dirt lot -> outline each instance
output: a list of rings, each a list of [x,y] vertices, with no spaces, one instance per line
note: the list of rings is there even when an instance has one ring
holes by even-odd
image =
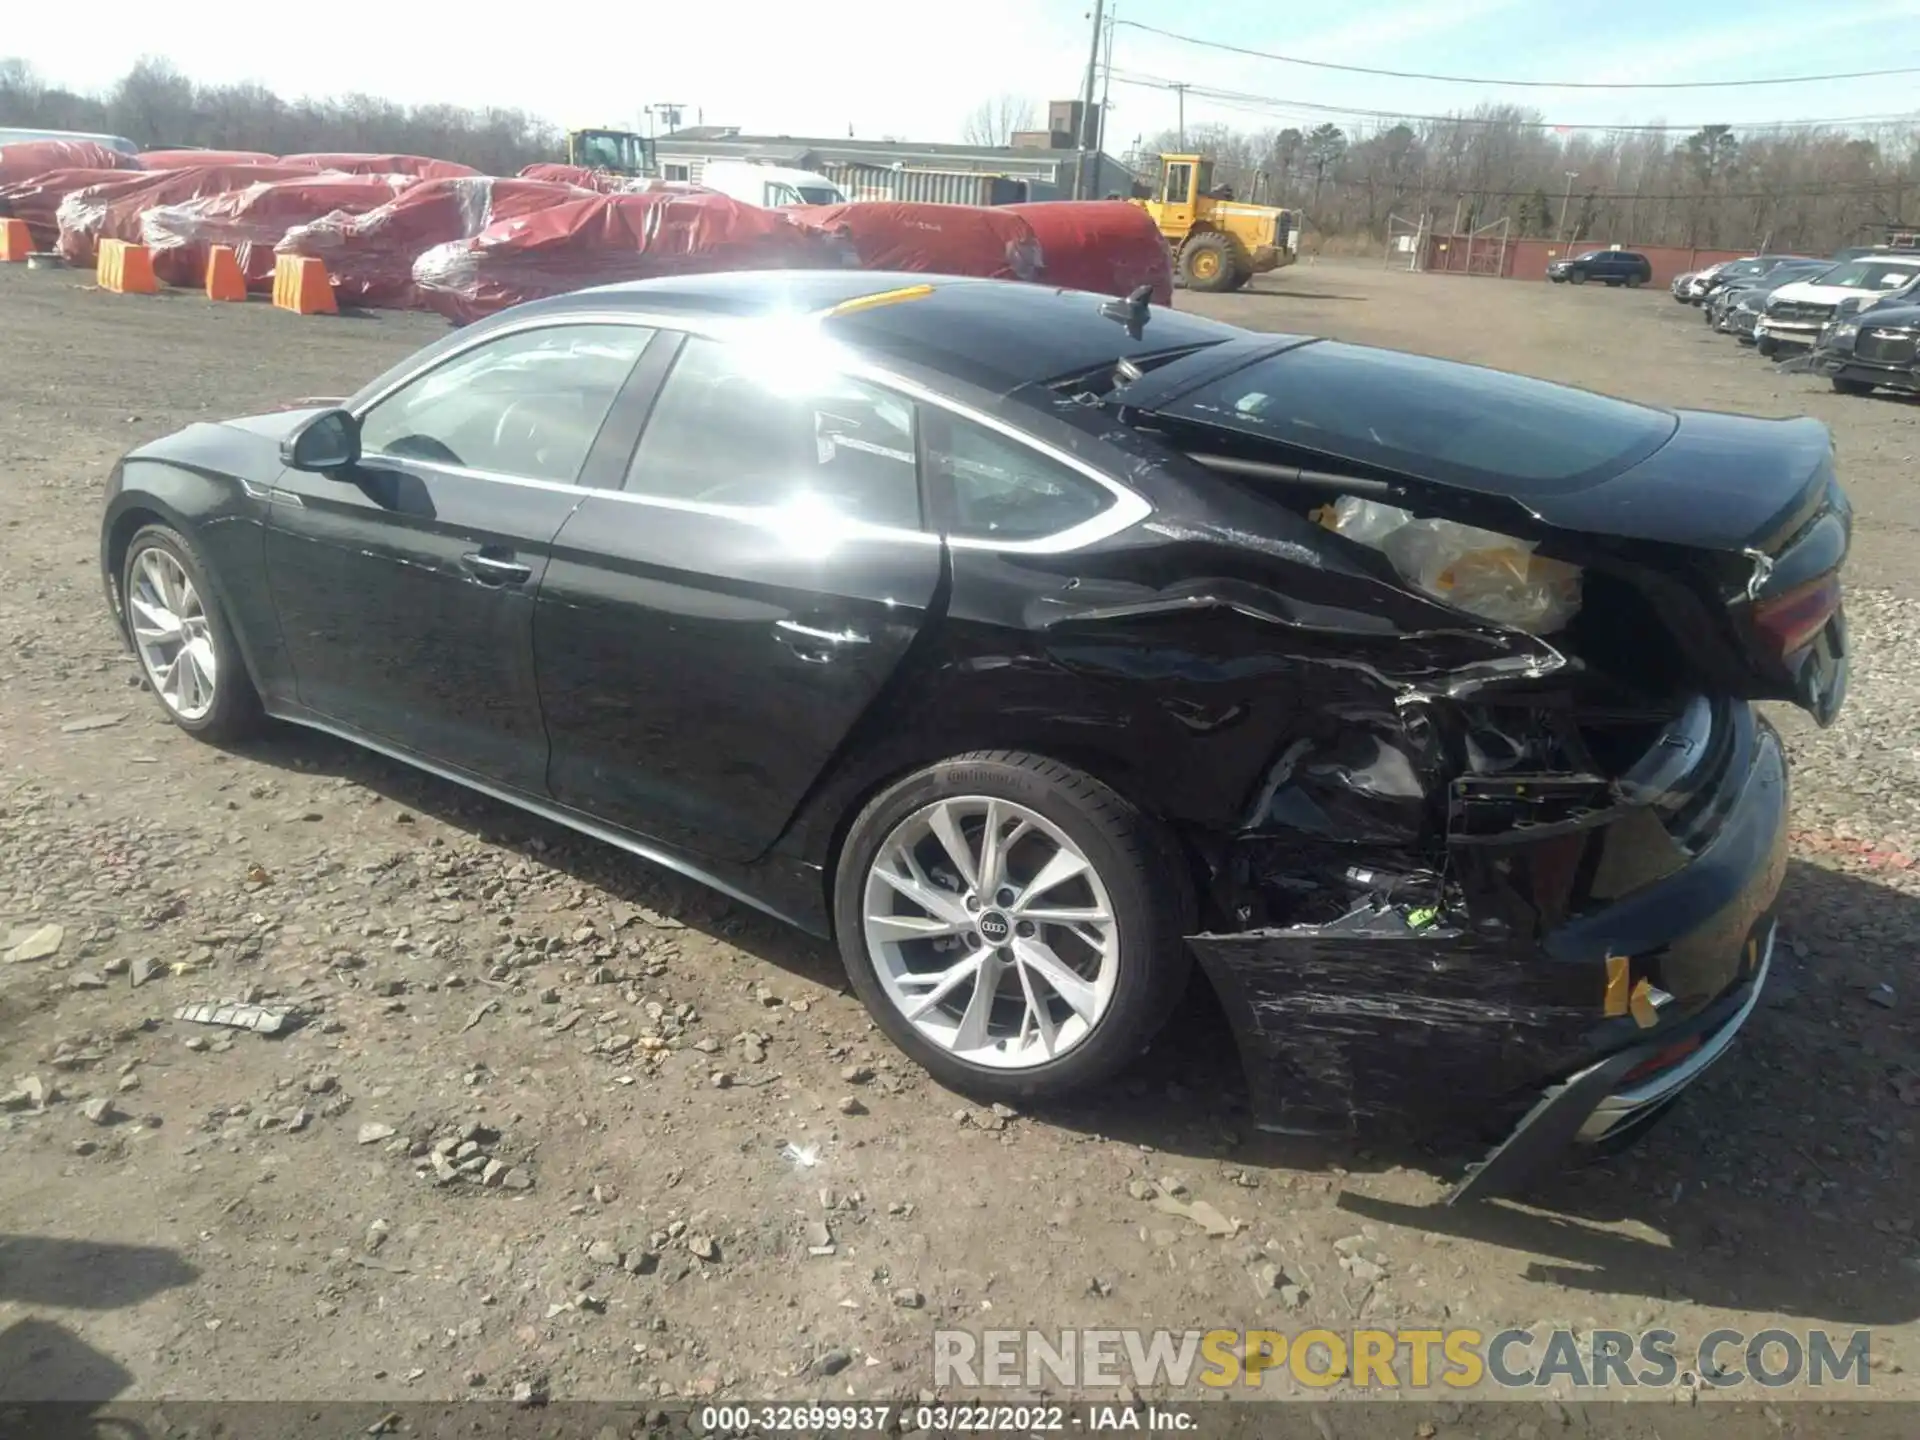
[[[1874,1394],[1920,1398],[1919,1062],[1913,1037],[1920,941],[1920,580],[1914,497],[1920,405],[1839,398],[1811,379],[1779,375],[1661,294],[1434,278],[1330,264],[1291,271],[1202,308],[1260,328],[1305,330],[1471,359],[1666,403],[1817,416],[1832,425],[1859,516],[1850,602],[1859,653],[1848,714],[1828,733],[1784,716],[1797,763],[1798,836],[1781,968],[1742,1044],[1637,1151],[1548,1181],[1523,1204],[1429,1210],[1463,1156],[1396,1144],[1363,1151],[1258,1137],[1204,995],[1131,1079],[1102,1104],[1038,1116],[985,1112],[925,1081],[873,1032],[825,949],[616,853],[330,741],[295,732],[225,755],[169,728],[109,628],[99,585],[95,525],[102,477],[120,451],[192,420],[344,391],[440,331],[420,316],[299,320],[262,307],[102,296],[69,275],[0,271],[0,934],[61,926],[58,952],[0,968],[0,1395],[506,1397],[522,1382],[560,1397],[914,1396],[928,1390],[935,1327],[1429,1325],[1673,1328],[1686,1342],[1716,1328],[1874,1328]],[[296,1003],[312,1021],[285,1039],[231,1035],[171,1018],[180,1004],[252,993]],[[501,1187],[433,1184],[427,1147],[458,1135],[510,1168]],[[1225,1239],[1153,1208],[1147,1181],[1176,1180],[1240,1225]]]

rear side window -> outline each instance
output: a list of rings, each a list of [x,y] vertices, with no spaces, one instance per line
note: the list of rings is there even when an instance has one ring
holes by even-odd
[[[820,505],[851,521],[903,529],[918,529],[921,522],[912,402],[888,391],[833,373],[795,375],[788,364],[762,363],[752,346],[690,336],[664,383],[642,436],[624,488],[631,493],[671,500],[756,509]]]
[[[1510,373],[1394,351],[1322,341],[1270,356],[1200,387],[1167,407],[1171,415],[1249,433],[1310,453],[1500,494],[1554,494],[1577,490],[1635,463],[1665,443],[1678,423],[1671,414],[1613,398]]]
[[[952,519],[948,532],[953,538],[1005,542],[1028,541],[1055,536],[1093,519],[1116,502],[1111,491],[1076,470],[998,432],[956,416],[942,414],[937,420],[931,460],[951,495]]]

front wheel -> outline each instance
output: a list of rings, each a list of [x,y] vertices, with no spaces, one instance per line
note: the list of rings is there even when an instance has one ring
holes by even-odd
[[[1180,272],[1188,289],[1203,293],[1218,293],[1232,289],[1236,263],[1232,245],[1225,236],[1215,233],[1204,233],[1191,237],[1183,248],[1180,257]]]
[[[1570,283],[1577,285],[1586,283],[1588,276],[1583,272],[1575,271],[1570,274],[1568,278]]]
[[[122,567],[121,595],[131,641],[148,685],[174,723],[195,736],[221,742],[239,739],[257,728],[262,718],[260,703],[231,630],[215,598],[198,555],[185,536],[165,525],[146,525],[130,541]]]
[[[1772,359],[1778,355],[1780,347],[1776,339],[1770,335],[1762,335],[1757,338],[1755,343],[1759,354],[1764,358]]]
[[[882,1031],[945,1086],[985,1097],[1051,1099],[1099,1083],[1139,1055],[1165,1022],[1184,988],[1191,963],[1182,938],[1189,894],[1173,843],[1153,820],[1098,780],[1056,762],[1023,753],[990,752],[961,756],[921,771],[890,787],[863,810],[848,835],[835,875],[834,910],[838,943],[853,985]]]

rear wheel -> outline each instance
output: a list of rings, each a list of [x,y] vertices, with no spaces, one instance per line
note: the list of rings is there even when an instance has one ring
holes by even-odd
[[[1225,236],[1210,232],[1192,236],[1183,248],[1180,257],[1180,269],[1187,288],[1204,293],[1218,293],[1234,288],[1233,279],[1236,269],[1232,246]]]
[[[1627,284],[1629,288],[1640,288],[1646,281],[1646,276],[1636,275],[1627,279]]]
[[[1872,383],[1844,376],[1834,376],[1831,380],[1833,390],[1843,395],[1854,396],[1866,396],[1872,394],[1877,387]]]
[[[835,873],[835,933],[852,982],[881,1030],[943,1084],[977,1095],[1034,1098],[1060,1095],[1100,1082],[1134,1058],[1158,1032],[1184,988],[1191,964],[1181,936],[1189,902],[1172,844],[1153,821],[1101,782],[1056,762],[1018,753],[994,752],[955,757],[893,785],[864,809],[850,832]]]

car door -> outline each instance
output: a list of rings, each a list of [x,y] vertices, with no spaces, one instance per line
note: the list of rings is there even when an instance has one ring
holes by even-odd
[[[620,492],[590,494],[561,529],[535,610],[534,643],[541,701],[552,746],[548,785],[555,800],[616,826],[692,852],[738,862],[763,854],[899,665],[938,601],[944,570],[943,546],[924,528],[915,404],[897,392],[750,344],[688,336],[659,390]]]
[[[533,670],[532,608],[548,564],[548,544],[594,480],[617,484],[632,434],[619,446],[604,421],[654,332],[620,323],[565,323],[563,318],[493,333],[451,353],[363,407],[361,462],[333,474],[284,473],[272,502],[266,545],[269,581],[300,704],[321,720],[489,782],[536,795],[544,793],[547,746]],[[620,453],[609,460],[599,442],[603,427]]]

